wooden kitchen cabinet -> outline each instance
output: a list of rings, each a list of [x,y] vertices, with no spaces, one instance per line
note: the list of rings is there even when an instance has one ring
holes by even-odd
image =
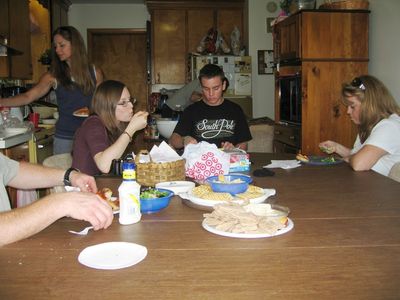
[[[274,43],[275,59],[281,62],[297,60],[337,59],[340,60],[368,60],[368,30],[369,14],[365,11],[314,11],[303,11],[286,19],[274,26]]]
[[[68,14],[69,6],[73,3],[69,0],[52,0],[50,1],[51,23],[51,32],[52,32],[60,26],[64,26],[68,25]]]
[[[186,12],[183,10],[154,10],[152,14],[153,42],[152,41],[153,59],[153,79],[154,83],[181,83],[185,81],[185,72],[186,66],[185,62],[186,54],[185,40],[186,24]]]
[[[244,0],[224,1],[161,1],[163,0],[153,1],[145,1],[151,15],[152,29],[152,84],[184,84],[187,80],[187,65],[188,53],[195,52],[202,39],[210,28],[214,27],[221,31],[225,40],[230,48],[230,34],[236,25],[240,32],[242,41],[246,46],[247,40],[247,36],[244,32]]]
[[[305,154],[321,154],[318,146],[320,142],[328,139],[336,141],[348,147],[352,147],[357,133],[356,128],[346,113],[346,109],[341,100],[341,91],[342,83],[351,81],[356,76],[368,73],[368,23],[369,11],[346,11],[342,10],[330,11],[303,11],[291,16],[274,26],[274,44],[275,58],[279,66],[275,74],[276,87],[275,92],[275,120],[279,126],[286,126],[286,130],[281,130],[281,135],[276,135],[277,145],[276,150],[288,148],[293,152],[293,147]],[[301,121],[294,124],[283,122],[280,107],[281,102],[280,83],[289,74],[298,74],[301,79],[300,91],[301,99]],[[286,133],[291,132],[291,137]]]
[[[7,39],[9,46],[23,53],[20,55],[13,55],[5,57],[0,57],[0,77],[20,79],[30,79],[32,76],[31,53],[30,28],[29,13],[29,0],[0,0],[0,4],[1,10],[0,14],[1,20],[0,31],[0,35]]]

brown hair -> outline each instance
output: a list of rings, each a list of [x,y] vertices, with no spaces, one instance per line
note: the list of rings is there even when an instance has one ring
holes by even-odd
[[[127,122],[119,122],[116,118],[115,113],[117,105],[121,97],[123,89],[127,86],[121,82],[113,80],[106,80],[99,85],[96,90],[93,97],[92,101],[91,112],[99,116],[107,130],[107,133],[111,141],[114,142],[121,134],[125,129],[127,125]]]
[[[60,35],[71,43],[71,55],[70,66],[64,61],[60,60],[55,51],[54,46],[52,49],[52,55],[51,72],[56,79],[66,88],[73,89],[74,84],[82,90],[85,95],[89,95],[95,88],[95,84],[90,73],[88,57],[83,39],[78,30],[71,26],[61,26],[54,31],[52,36],[54,41],[54,35]]]
[[[355,78],[352,82],[343,84],[342,91],[343,102],[347,105],[350,105],[346,98],[354,96],[361,102],[360,119],[360,123],[358,126],[358,131],[362,144],[368,138],[374,126],[383,119],[388,118],[391,114],[395,113],[400,115],[400,108],[387,88],[380,80],[370,75],[363,75]]]

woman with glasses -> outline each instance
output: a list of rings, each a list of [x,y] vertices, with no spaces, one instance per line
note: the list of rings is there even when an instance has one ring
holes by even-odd
[[[390,170],[395,163],[400,161],[400,108],[384,84],[375,77],[369,75],[366,75],[355,78],[352,82],[344,84],[342,90],[343,101],[347,108],[347,113],[353,122],[358,128],[358,134],[352,150],[334,141],[325,141],[319,144],[320,148],[327,153],[338,153],[356,171],[373,170],[383,175],[388,176]]]
[[[104,173],[109,173],[113,160],[118,159],[123,155],[135,132],[144,128],[147,124],[147,119],[148,113],[144,111],[134,113],[133,106],[136,100],[132,98],[128,89],[122,82],[111,80],[107,80],[100,84],[96,90],[92,100],[91,113],[90,115],[76,132],[72,155],[73,157],[72,167],[78,169],[86,174],[93,175]]]
[[[0,106],[19,106],[26,105],[45,96],[52,89],[55,91],[59,113],[59,119],[56,124],[53,154],[70,153],[72,149],[73,139],[76,130],[82,123],[84,119],[82,117],[74,116],[75,111],[84,107],[90,107],[91,100],[96,86],[103,81],[103,76],[102,71],[89,63],[88,58],[83,39],[78,30],[71,26],[63,26],[56,29],[53,33],[53,38],[52,57],[50,70],[42,75],[38,83],[25,93],[20,94],[10,98],[0,99]]]

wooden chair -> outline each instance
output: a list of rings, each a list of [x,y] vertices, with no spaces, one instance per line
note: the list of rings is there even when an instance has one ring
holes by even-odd
[[[400,162],[399,162],[395,164],[394,164],[390,171],[388,177],[398,182],[400,182]]]
[[[43,166],[54,168],[57,168],[65,170],[71,167],[72,163],[72,155],[69,153],[65,153],[63,154],[59,154],[48,157],[43,161]],[[65,192],[66,191],[63,185],[61,186],[56,186],[52,188],[49,189],[49,193]]]

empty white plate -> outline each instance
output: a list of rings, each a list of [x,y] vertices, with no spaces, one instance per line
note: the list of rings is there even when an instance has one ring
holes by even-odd
[[[109,242],[87,247],[78,255],[78,261],[82,264],[91,268],[109,270],[125,268],[136,264],[143,260],[147,255],[147,248],[139,244],[124,242]]]

